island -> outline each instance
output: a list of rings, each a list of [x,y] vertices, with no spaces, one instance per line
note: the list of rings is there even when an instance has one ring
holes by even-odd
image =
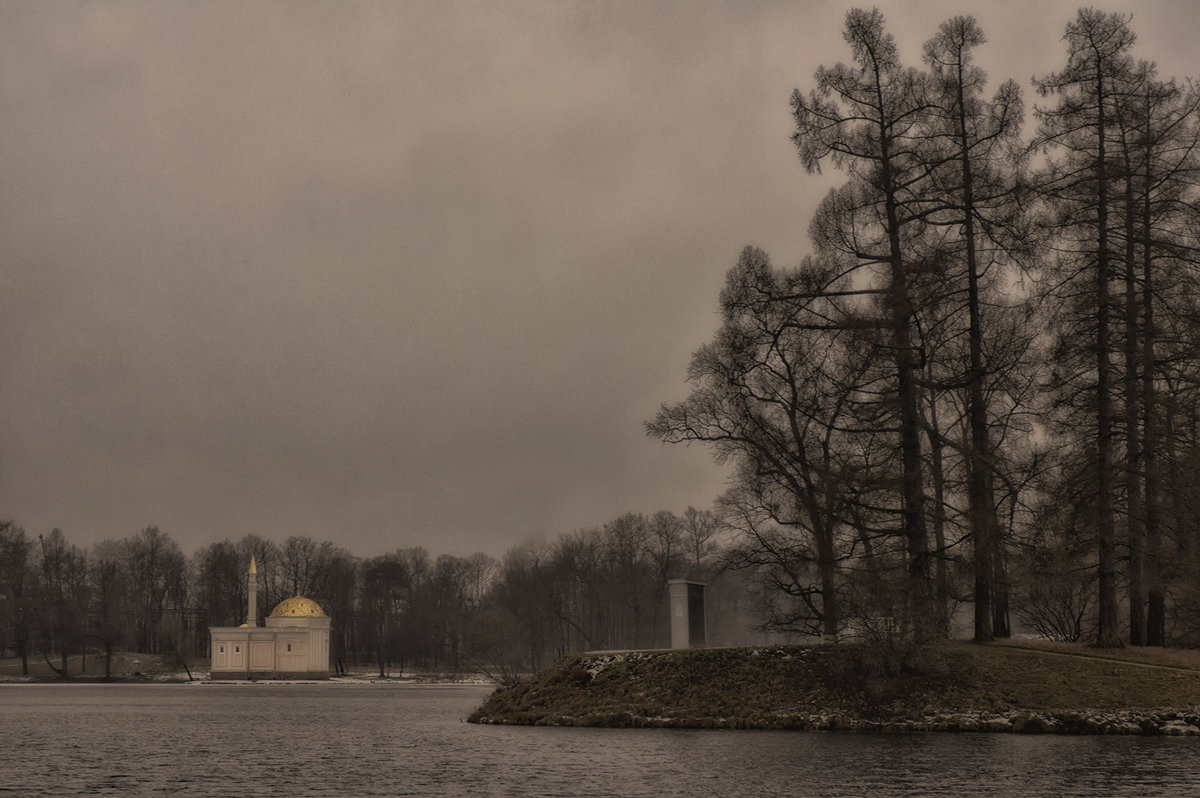
[[[1004,641],[987,644],[953,642],[918,648],[891,648],[865,644],[754,647],[584,653],[568,656],[513,684],[500,687],[469,717],[472,723],[571,726],[914,732],[940,731],[1034,733],[1200,735],[1200,651],[1156,648],[1100,649],[1082,645],[1032,641]]]

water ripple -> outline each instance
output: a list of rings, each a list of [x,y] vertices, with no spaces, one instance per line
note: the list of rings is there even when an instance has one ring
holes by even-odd
[[[200,796],[239,794],[285,798],[340,798],[344,796],[617,796],[776,795],[841,797],[1042,796],[1195,796],[1200,790],[1200,742],[1195,738],[1087,737],[940,734],[896,736],[858,734],[525,728],[474,726],[461,721],[486,696],[486,688],[373,685],[7,685],[0,688],[0,795],[39,796],[145,795]]]

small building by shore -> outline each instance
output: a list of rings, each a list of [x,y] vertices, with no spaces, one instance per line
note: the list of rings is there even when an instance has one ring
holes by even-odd
[[[281,601],[266,618],[264,626],[259,626],[257,617],[257,570],[252,556],[249,574],[249,588],[247,622],[239,627],[210,627],[211,679],[218,680],[290,679],[328,679],[330,675],[330,619],[316,602],[299,595]]]

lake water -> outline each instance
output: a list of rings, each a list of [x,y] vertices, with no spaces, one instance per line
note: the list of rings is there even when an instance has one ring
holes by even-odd
[[[410,796],[508,795],[521,796],[872,796],[1200,796],[1200,738],[1177,738],[922,734],[898,736],[840,733],[571,729],[476,726],[463,721],[489,692],[483,687],[344,684],[261,685],[0,685],[0,796]]]

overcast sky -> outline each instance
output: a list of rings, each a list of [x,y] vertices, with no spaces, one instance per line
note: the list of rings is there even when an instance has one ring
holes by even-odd
[[[850,59],[840,33],[846,2],[443,2],[2,2],[0,6],[0,515],[36,534],[58,527],[81,546],[158,525],[187,550],[253,532],[277,540],[304,534],[367,555],[420,544],[437,553],[501,552],[515,543],[601,524],[623,513],[709,507],[726,477],[703,448],[670,447],[645,437],[642,424],[664,403],[683,399],[689,355],[715,332],[717,291],[744,244],[762,246],[780,266],[804,256],[809,215],[829,184],[805,175],[791,144],[790,92],[810,88],[817,66]],[[949,15],[974,12],[991,41],[979,54],[995,85],[1007,77],[1027,82],[1063,64],[1062,32],[1078,2],[916,2],[880,2],[906,60],[917,64],[921,45]],[[1163,75],[1200,75],[1200,2],[1141,1],[1097,6],[1134,12],[1138,56],[1158,61]]]

